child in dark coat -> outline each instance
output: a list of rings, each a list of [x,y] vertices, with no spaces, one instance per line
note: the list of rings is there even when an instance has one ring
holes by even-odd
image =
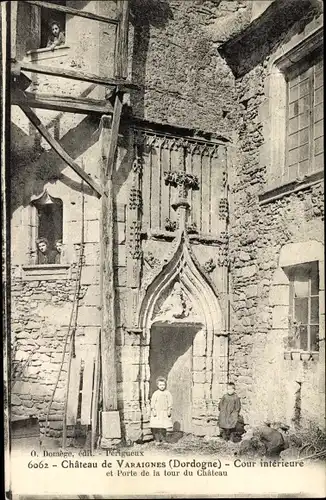
[[[227,385],[227,393],[221,399],[219,403],[219,416],[218,421],[221,433],[221,437],[225,440],[228,441],[233,433],[235,433],[236,428],[239,418],[239,413],[241,408],[241,404],[240,399],[235,393],[235,386],[232,382]]]

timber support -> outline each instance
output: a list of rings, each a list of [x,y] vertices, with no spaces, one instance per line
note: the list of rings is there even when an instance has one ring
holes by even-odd
[[[12,89],[11,104],[19,106],[41,135],[66,164],[70,166],[101,198],[101,227],[100,232],[101,242],[101,309],[102,313],[99,357],[97,373],[101,372],[101,380],[97,377],[95,396],[92,408],[92,425],[97,425],[97,418],[96,414],[99,410],[99,388],[101,383],[102,392],[102,411],[100,415],[101,426],[100,446],[109,447],[121,440],[121,427],[117,401],[116,347],[115,290],[115,282],[113,257],[114,243],[114,170],[124,93],[139,88],[127,79],[129,10],[129,0],[117,0],[118,13],[115,20],[89,12],[42,1],[26,0],[31,5],[110,24],[117,25],[117,34],[115,47],[114,78],[92,74],[66,68],[48,66],[17,60],[16,54],[12,54],[11,69]],[[101,159],[101,178],[100,185],[91,178],[70,156],[61,145],[48,131],[32,108],[83,114],[93,113],[101,116],[100,135]],[[104,86],[110,88],[110,96],[104,101],[88,98],[36,93],[27,91],[31,81],[28,76],[29,73],[41,74]],[[95,442],[96,428],[92,428],[92,447]]]

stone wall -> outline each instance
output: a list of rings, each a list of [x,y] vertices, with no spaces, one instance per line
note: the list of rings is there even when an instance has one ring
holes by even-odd
[[[235,1],[229,2],[199,1],[135,0],[132,2],[133,26],[130,35],[132,46],[130,55],[131,63],[130,75],[133,81],[141,86],[141,90],[130,95],[134,116],[151,121],[186,127],[191,129],[227,135],[232,135],[235,122],[234,110],[235,106],[234,81],[232,73],[218,51],[221,40],[215,35],[221,26],[226,33],[240,15],[242,23],[250,19],[250,3]]]
[[[11,391],[12,416],[35,416],[40,419],[42,432],[52,396],[53,402],[50,407],[48,435],[57,437],[61,434],[66,390],[68,355],[70,348],[70,342],[68,342],[64,359],[63,354],[67,334],[70,325],[70,335],[75,326],[74,317],[71,318],[76,290],[76,281],[72,279],[65,280],[23,281],[16,278],[12,283],[12,334],[11,338],[12,346],[12,387]],[[81,353],[83,360],[90,350],[95,349],[99,326],[97,317],[91,319],[89,303],[86,297],[92,287],[84,281],[80,288],[77,297],[79,307],[76,333],[75,338],[76,351]]]
[[[294,407],[300,398],[303,418],[309,421],[310,409],[320,407],[321,358],[299,366],[283,357],[283,336],[273,324],[273,305],[270,296],[282,246],[292,242],[321,241],[323,232],[323,188],[318,185],[261,206],[259,196],[267,186],[267,168],[263,160],[262,147],[267,138],[264,108],[269,60],[242,53],[242,61],[250,61],[244,75],[236,80],[231,70],[232,64],[218,52],[222,42],[232,34],[241,32],[251,21],[251,2],[153,0],[133,0],[132,5],[132,27],[130,31],[130,78],[141,87],[130,95],[130,103],[136,118],[159,123],[187,127],[195,137],[200,131],[225,136],[234,140],[228,156],[230,195],[230,234],[229,251],[232,306],[229,363],[230,378],[235,381],[242,400],[245,419],[250,422],[267,418],[291,419]],[[13,184],[12,209],[13,265],[13,322],[14,364],[24,369],[15,382],[12,392],[13,415],[36,415],[44,419],[58,374],[72,305],[75,283],[74,279],[25,281],[20,272],[30,251],[29,205],[31,197],[48,188],[51,195],[61,197],[65,205],[64,239],[69,246],[69,263],[74,271],[78,260],[78,245],[81,241],[81,217],[82,187],[77,176],[49,151],[18,110],[13,115]],[[132,181],[133,146],[122,133],[120,137],[114,195],[116,204],[114,261],[116,276],[118,403],[122,418],[123,433],[133,440],[149,438],[150,432],[141,430],[140,369],[145,383],[149,380],[148,363],[142,357],[140,332],[127,329],[132,307],[130,289],[138,288],[128,282],[127,267],[130,237],[126,223]],[[81,355],[94,348],[100,323],[99,246],[100,201],[84,185],[85,217],[85,244],[75,348]],[[99,119],[40,111],[39,115],[77,162],[82,162],[87,172],[98,180],[101,154],[98,148]],[[51,410],[51,434],[57,437],[61,431],[67,368],[65,361]],[[73,50],[53,62],[84,69],[90,56],[72,40]],[[211,276],[221,298],[222,309],[226,311],[227,278],[224,263],[214,269]],[[52,84],[45,76],[37,88],[69,93],[83,92],[92,97],[99,97],[92,90],[81,87]],[[216,264],[221,257],[215,245],[196,244],[193,250],[202,266],[211,258]],[[150,253],[160,260],[170,247],[170,241],[147,241],[143,245],[145,256]],[[110,63],[102,51],[98,55],[102,71]],[[289,39],[300,31],[297,25],[288,33],[285,25],[283,36]],[[202,418],[207,408],[197,407],[193,411]],[[204,375],[198,367],[195,375],[199,382]],[[150,265],[144,260],[142,271],[145,276]],[[105,14],[103,5],[110,2],[99,2],[99,13]],[[88,49],[95,58],[96,47],[91,44]],[[200,366],[203,360],[198,356],[193,360]],[[96,61],[93,57],[92,71],[96,72]],[[215,405],[208,412],[216,414]],[[275,374],[276,383],[269,382]],[[95,34],[87,31],[88,39]],[[275,44],[282,45],[282,38]]]
[[[288,318],[281,318],[275,307],[275,298],[271,297],[275,274],[280,265],[279,260],[281,250],[286,244],[293,243],[303,244],[310,241],[317,245],[323,242],[323,199],[324,191],[322,182],[282,196],[275,200],[261,202],[260,197],[268,188],[270,180],[267,166],[271,156],[262,154],[269,137],[266,91],[270,67],[269,61],[274,55],[275,49],[258,62],[257,50],[252,45],[251,52],[235,56],[240,60],[246,57],[257,60],[252,68],[236,80],[236,89],[240,105],[239,112],[240,116],[237,129],[238,137],[237,144],[232,153],[232,166],[229,179],[231,192],[230,215],[230,240],[229,251],[232,295],[230,349],[229,364],[231,380],[235,381],[242,400],[245,421],[256,424],[267,419],[276,420],[283,419],[290,424],[297,423],[297,407],[300,400],[301,412],[300,424],[308,425],[310,421],[324,426],[324,396],[323,381],[324,345],[320,343],[319,360],[299,361],[284,359],[284,332],[288,327]],[[295,24],[276,41],[271,38],[270,44],[285,52],[286,43],[295,44],[301,41],[318,27],[316,19],[307,24],[317,13],[312,12]],[[319,335],[324,336],[324,313],[322,307],[320,313],[321,331]],[[323,301],[323,287],[321,283],[321,305]],[[324,274],[320,260],[320,277]],[[279,325],[280,321],[286,322],[285,328]],[[277,301],[283,300],[277,296]]]

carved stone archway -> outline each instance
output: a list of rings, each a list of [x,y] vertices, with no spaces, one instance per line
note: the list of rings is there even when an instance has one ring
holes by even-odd
[[[151,336],[151,329],[155,325],[200,327],[193,344],[193,392],[192,396],[193,432],[199,434],[206,434],[215,431],[216,405],[225,388],[227,381],[227,363],[228,347],[226,333],[223,328],[222,314],[217,292],[213,284],[203,270],[192,252],[190,242],[186,231],[181,229],[170,254],[165,260],[166,264],[153,271],[151,278],[143,287],[140,294],[142,298],[138,312],[138,327],[142,334],[141,351],[140,397],[144,426],[149,421],[149,397],[150,367],[149,363]]]

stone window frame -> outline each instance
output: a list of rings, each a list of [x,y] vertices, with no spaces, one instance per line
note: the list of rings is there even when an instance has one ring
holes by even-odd
[[[318,25],[314,29],[310,28],[310,32],[307,36],[309,24],[304,35],[298,35],[292,40],[280,48],[270,60],[267,68],[268,74],[265,84],[266,101],[261,105],[260,112],[264,131],[265,141],[260,152],[260,163],[267,165],[267,180],[265,189],[261,196],[262,200],[280,195],[284,195],[296,189],[318,182],[323,175],[323,170],[309,173],[303,179],[299,178],[294,181],[285,181],[284,176],[286,165],[286,144],[287,122],[287,87],[286,74],[293,66],[320,48],[323,43],[323,29],[318,18],[314,24]]]
[[[37,227],[38,221],[38,214],[37,201],[46,195],[51,198],[60,199],[60,200],[64,206],[64,200],[56,196],[60,193],[53,192],[49,193],[47,187],[45,187],[41,195],[33,195],[30,200],[30,204],[26,207],[25,218],[28,229],[27,242],[28,247],[27,252],[28,257],[27,261],[20,265],[20,270],[17,270],[17,277],[21,278],[24,281],[33,281],[42,280],[42,281],[71,279],[74,271],[75,261],[69,258],[70,253],[68,252],[65,243],[64,246],[65,252],[63,261],[59,264],[36,264],[37,254],[36,241],[39,236]],[[68,235],[65,226],[65,221],[63,217],[62,237],[63,241],[67,241]]]
[[[320,242],[313,240],[305,242],[291,243],[284,245],[281,249],[279,259],[279,264],[274,274],[269,296],[269,303],[272,308],[272,329],[284,332],[283,338],[288,338],[289,334],[290,289],[290,279],[287,268],[313,262],[318,262],[319,278],[319,352],[304,351],[300,349],[289,349],[284,346],[284,359],[288,360],[315,361],[319,360],[321,356],[321,352],[324,348],[325,334],[325,319],[324,300],[325,294],[324,271],[324,245]]]

